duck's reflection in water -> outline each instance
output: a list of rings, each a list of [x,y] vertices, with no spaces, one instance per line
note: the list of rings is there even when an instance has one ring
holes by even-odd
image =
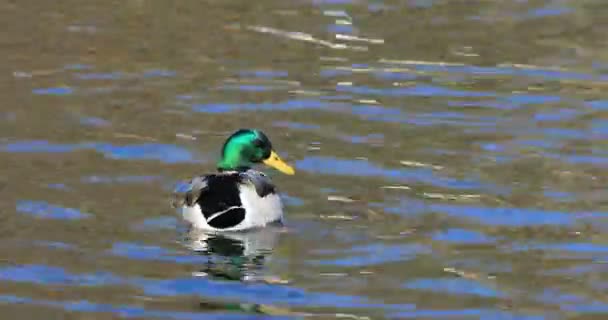
[[[271,258],[273,251],[278,243],[281,236],[284,232],[284,228],[280,226],[272,226],[264,228],[245,232],[216,234],[200,231],[188,231],[184,238],[184,242],[187,247],[197,253],[207,257],[205,265],[193,275],[197,276],[203,276],[210,279],[223,281],[260,282],[275,284],[283,284],[287,282],[268,274],[267,265]],[[211,299],[203,299],[200,303],[200,308],[206,311],[223,311],[242,312],[252,314],[288,315],[294,315],[293,311],[268,305],[222,301]]]
[[[270,227],[243,232],[223,233],[211,233],[198,230],[192,230],[187,233],[184,239],[185,245],[196,253],[204,255],[208,258],[206,263],[200,271],[194,275],[207,277],[217,280],[227,280],[249,282],[253,281],[274,282],[279,281],[267,274],[265,266],[271,258],[273,252],[284,229],[280,227],[270,226]]]

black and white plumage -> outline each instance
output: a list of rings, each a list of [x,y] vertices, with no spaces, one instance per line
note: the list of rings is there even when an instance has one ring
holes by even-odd
[[[245,171],[225,171],[193,178],[190,182],[185,192],[175,193],[174,206],[181,208],[182,218],[196,229],[215,231],[239,231],[248,229],[264,227],[270,224],[283,222],[283,205],[275,187],[269,178],[264,173],[250,169]]]

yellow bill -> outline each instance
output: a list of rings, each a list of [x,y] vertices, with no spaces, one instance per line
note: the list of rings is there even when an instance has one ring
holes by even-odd
[[[275,151],[271,151],[271,155],[267,159],[263,160],[263,163],[270,167],[274,168],[283,173],[288,175],[292,175],[296,174],[294,168],[290,166],[286,163],[279,157]]]

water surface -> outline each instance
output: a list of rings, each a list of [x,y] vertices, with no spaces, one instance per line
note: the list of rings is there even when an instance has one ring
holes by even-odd
[[[12,318],[58,318],[69,314],[79,318],[247,319],[338,318],[363,319],[580,319],[601,317],[608,313],[608,237],[607,181],[608,153],[608,59],[606,41],[608,5],[602,1],[389,1],[185,1],[173,2],[149,0],[61,2],[8,2],[0,5],[2,68],[0,132],[0,312]],[[212,170],[222,143],[231,132],[244,126],[264,129],[281,155],[296,166],[293,178],[268,170],[283,194],[288,218],[287,228],[226,237],[186,234],[170,205],[170,192],[186,178]]]

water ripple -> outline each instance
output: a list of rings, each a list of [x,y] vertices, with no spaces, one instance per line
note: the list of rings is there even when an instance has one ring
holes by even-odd
[[[427,96],[450,97],[494,97],[496,94],[489,92],[481,92],[460,90],[428,85],[417,85],[410,87],[384,88],[373,88],[365,86],[339,85],[335,88],[337,92],[345,92],[363,95],[392,96]]]
[[[354,172],[358,177],[372,177],[410,183],[415,182],[424,183],[435,186],[463,190],[482,189],[492,190],[492,186],[472,180],[464,180],[438,176],[430,168],[408,169],[387,169],[376,166],[368,161],[360,160],[350,160],[325,157],[307,157],[296,162],[296,166],[299,170],[326,175],[333,175],[352,176]],[[493,188],[498,191],[500,188]]]
[[[175,145],[154,143],[150,143],[127,145],[115,145],[107,143],[87,143],[65,144],[58,144],[40,140],[34,140],[32,141],[23,141],[1,145],[0,151],[15,153],[67,153],[84,149],[92,149],[102,154],[108,158],[118,160],[155,160],[167,163],[192,162],[199,162],[191,152],[185,149]]]
[[[438,204],[431,204],[428,209],[443,213],[458,218],[466,218],[482,224],[497,226],[538,226],[545,225],[568,226],[574,224],[578,219],[576,215],[565,212],[540,210],[540,209],[519,208],[487,207],[458,205]]]
[[[426,255],[432,253],[431,247],[415,244],[409,245],[397,245],[393,246],[387,245],[371,245],[355,246],[348,250],[340,252],[347,257],[332,259],[326,259],[315,262],[312,264],[339,266],[349,268],[370,266],[393,262],[406,261],[414,259],[419,255]],[[336,252],[332,252],[332,256],[336,254]]]
[[[410,281],[404,285],[405,288],[415,290],[431,291],[439,293],[462,295],[474,295],[486,298],[496,298],[501,297],[504,295],[493,288],[483,285],[476,281],[462,278],[442,279],[433,278],[435,279],[417,279]]]
[[[460,244],[491,244],[496,243],[496,239],[494,237],[490,237],[476,231],[456,228],[451,228],[443,232],[438,232],[433,235],[433,240],[441,242],[453,243]]]
[[[115,243],[110,251],[111,255],[122,256],[130,259],[143,260],[151,260],[172,262],[180,264],[194,264],[203,263],[208,260],[201,256],[184,255],[186,254],[179,255],[163,248],[155,246],[147,246],[131,243]]]
[[[87,218],[91,216],[91,214],[82,212],[76,209],[63,207],[55,205],[43,201],[21,200],[17,202],[16,209],[19,212],[27,214],[35,217],[49,219],[71,220],[75,220]]]
[[[212,313],[155,310],[139,306],[129,305],[115,305],[91,302],[86,300],[68,301],[45,300],[9,295],[0,295],[0,303],[35,305],[61,309],[70,312],[99,313],[107,313],[114,314],[121,318],[153,318],[183,320],[205,319],[218,320],[265,319],[290,319],[290,317],[282,316],[257,315],[247,314],[230,314],[220,315]]]
[[[0,81],[3,104],[0,144],[0,188],[6,205],[2,208],[0,248],[0,313],[17,309],[27,318],[39,309],[87,317],[198,319],[305,318],[366,320],[388,318],[529,319],[590,318],[608,314],[606,270],[608,217],[605,186],[608,157],[607,83],[605,3],[552,0],[524,1],[483,1],[467,6],[457,2],[428,0],[389,1],[315,0],[299,4],[270,1],[252,3],[180,2],[178,7],[132,0],[127,6],[94,0],[77,7],[58,0],[56,6],[30,6],[14,0],[0,11],[9,77]],[[286,224],[273,231],[193,235],[168,203],[172,189],[186,190],[182,178],[215,170],[214,161],[226,136],[241,126],[263,129],[299,172],[294,176],[272,175],[285,205]],[[20,29],[22,17],[31,17],[26,32]],[[45,41],[24,41],[24,33]]]
[[[72,88],[68,87],[53,87],[51,88],[42,88],[34,89],[33,88],[32,93],[38,95],[48,95],[63,96],[72,94],[74,91]]]
[[[0,268],[0,280],[14,282],[25,282],[44,285],[66,285],[89,286],[93,286],[116,285],[122,283],[121,279],[109,273],[103,272],[98,272],[94,274],[87,274],[77,275],[67,272],[61,268],[43,265],[25,265],[21,266]]]

